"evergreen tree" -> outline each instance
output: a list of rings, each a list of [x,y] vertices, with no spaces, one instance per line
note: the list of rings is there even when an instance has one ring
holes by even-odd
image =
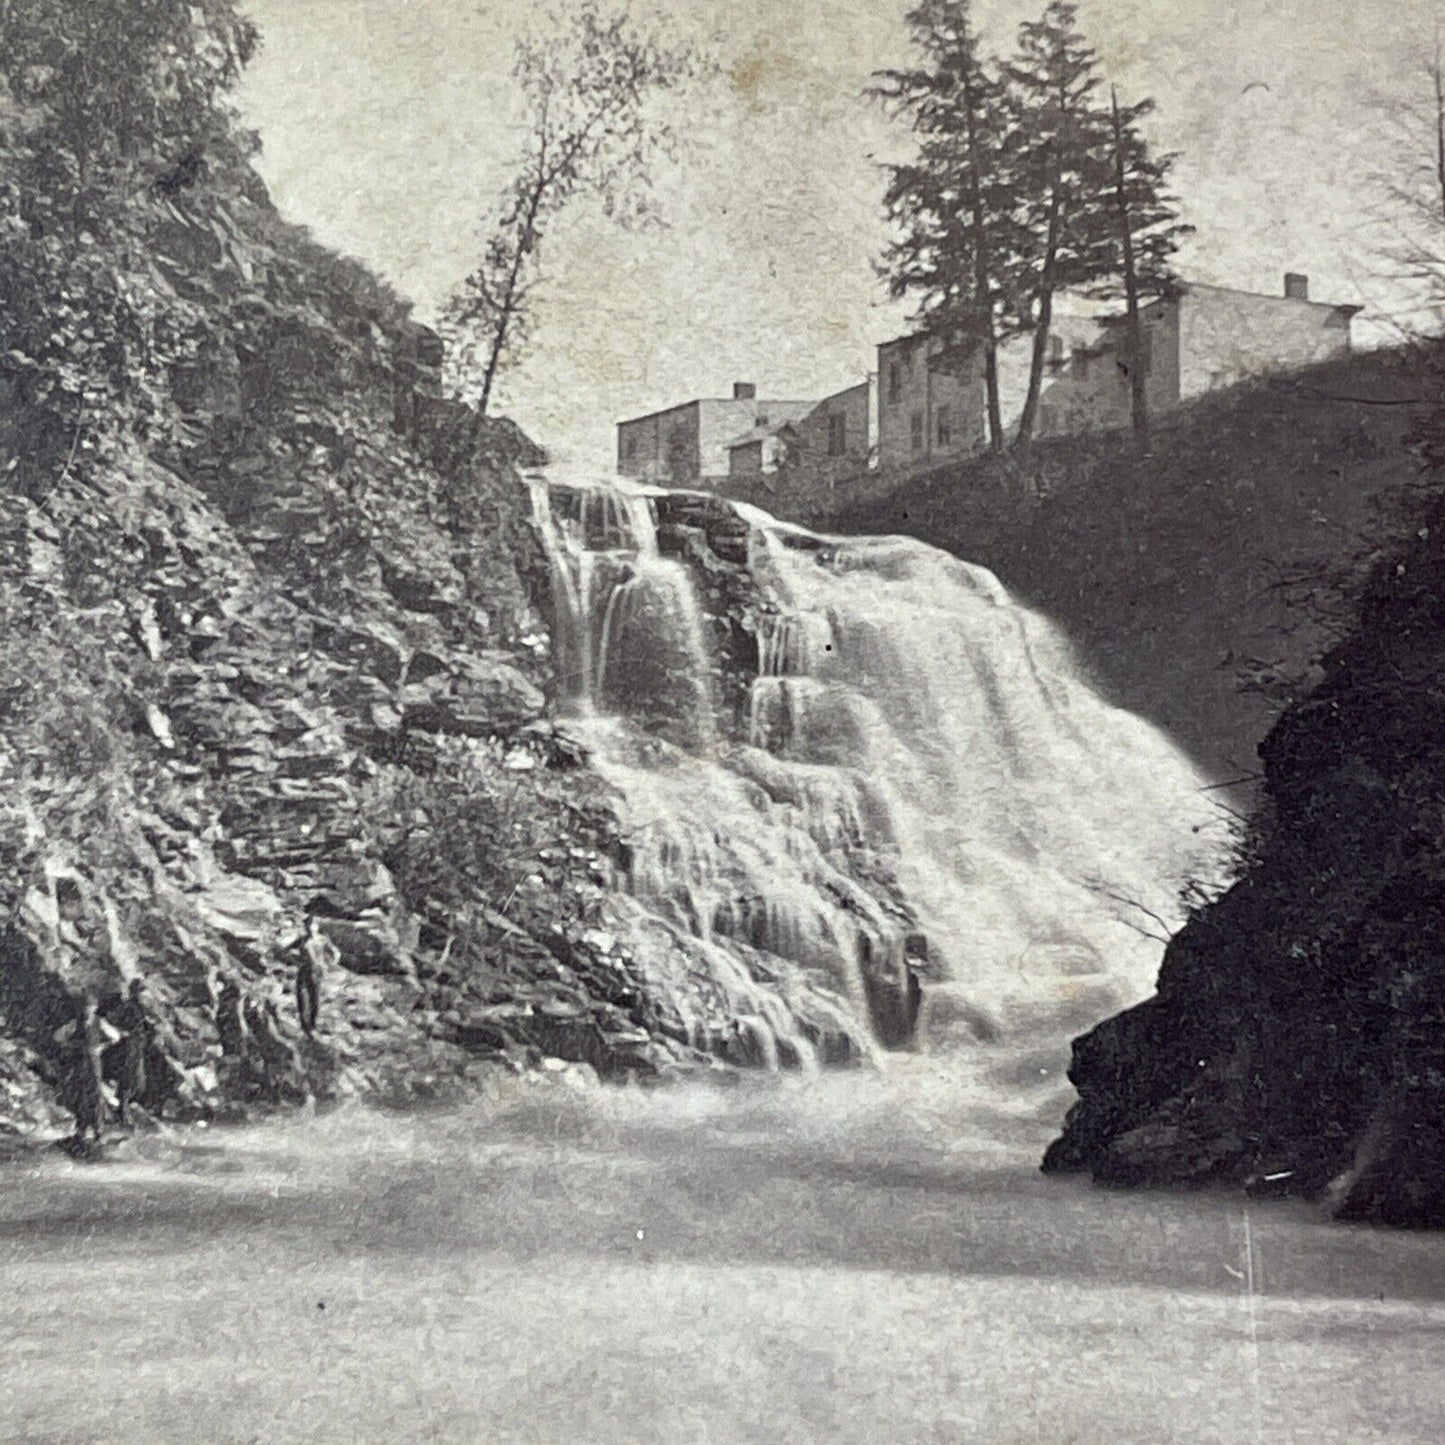
[[[1034,333],[1028,387],[1018,426],[1019,441],[1031,438],[1037,416],[1055,297],[1061,290],[1094,288],[1109,274],[1112,263],[1109,194],[1111,128],[1095,97],[1101,83],[1097,58],[1077,27],[1077,6],[1067,0],[1052,0],[1039,19],[1021,24],[1017,55],[1004,71],[1017,118],[1011,133],[1016,152],[1011,158],[1028,245],[1029,284],[1022,292],[1018,325]]]
[[[1148,414],[1141,304],[1145,297],[1167,294],[1176,281],[1171,261],[1181,239],[1193,229],[1180,223],[1174,199],[1166,193],[1173,155],[1152,156],[1139,124],[1155,107],[1149,98],[1126,108],[1120,105],[1116,86],[1111,88],[1110,134],[1112,158],[1115,235],[1113,266],[1115,288],[1122,286],[1126,304],[1126,327],[1133,430],[1141,445],[1148,445]]]
[[[892,296],[918,298],[917,318],[925,334],[941,342],[940,359],[959,367],[983,355],[990,443],[996,450],[1004,444],[996,361],[1004,317],[1019,313],[1009,300],[1018,270],[1017,200],[1008,166],[1011,114],[1002,81],[982,57],[969,0],[924,0],[906,16],[921,63],[912,69],[877,72],[873,94],[909,120],[918,140],[918,156],[910,164],[893,167],[884,208],[897,233],[883,257]]]

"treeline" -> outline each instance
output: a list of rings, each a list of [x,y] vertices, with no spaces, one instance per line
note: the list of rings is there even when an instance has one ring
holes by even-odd
[[[1062,291],[1124,301],[1134,429],[1148,431],[1144,373],[1132,360],[1142,353],[1140,307],[1175,283],[1171,259],[1188,228],[1181,223],[1168,183],[1173,156],[1153,154],[1142,129],[1155,104],[1147,98],[1124,104],[1079,28],[1076,4],[1052,0],[1038,19],[1022,23],[1011,55],[985,53],[969,0],[924,0],[906,16],[918,60],[915,67],[877,72],[872,93],[911,125],[917,141],[916,159],[892,169],[884,207],[895,234],[883,258],[893,296],[915,299],[920,330],[941,343],[939,355],[958,364],[982,355],[990,443],[996,451],[1005,446],[997,361],[1000,344],[1014,337],[1032,337],[1029,382],[1016,434],[1020,442],[1030,439],[1036,422],[1055,300]]]

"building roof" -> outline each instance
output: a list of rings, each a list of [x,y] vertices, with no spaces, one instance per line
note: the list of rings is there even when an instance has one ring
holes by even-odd
[[[718,406],[754,408],[770,415],[787,409],[801,417],[818,404],[816,400],[775,400],[763,398],[745,398],[726,397],[722,398],[695,398],[647,413],[621,419],[615,424],[620,426],[647,421],[694,406]]]
[[[760,443],[770,438],[781,435],[785,431],[795,432],[795,422],[801,418],[792,418],[773,423],[756,426],[747,432],[730,441],[723,444],[725,450],[731,451],[744,446]]]
[[[982,353],[982,343],[974,343],[966,352],[962,345],[951,349],[951,355],[942,346],[938,338],[930,337],[927,332],[914,331],[877,344],[876,350],[881,353],[898,348],[912,349],[923,344],[930,348],[925,354],[925,365],[931,371],[942,373],[952,373],[968,361],[977,359]]]
[[[1348,319],[1362,311],[1363,306],[1287,296],[1281,293],[1260,292],[1181,279],[1176,284],[1175,294],[1202,291],[1245,297],[1254,300],[1277,302],[1313,307],[1338,313]],[[1122,324],[1125,318],[1121,313],[1111,312],[1091,317],[1056,315],[1054,328],[1056,332],[1092,325],[1104,333]],[[913,331],[878,344],[880,351],[903,345],[914,345],[929,339],[927,331]],[[1106,334],[1093,343],[1074,344],[1081,350],[1107,350],[1110,344]],[[1146,305],[1168,298],[1155,296],[1148,299]]]
[[[895,336],[877,344],[877,349],[884,349],[906,344],[913,344],[929,339],[927,331],[915,330]]]
[[[1310,307],[1340,315],[1347,321],[1363,310],[1362,305],[1340,304],[1278,294],[1252,291],[1185,280],[1178,282],[1172,296],[1154,296],[1141,309],[1146,310],[1185,293],[1202,292],[1245,298],[1251,301]],[[1074,343],[1072,351],[1092,357],[1106,354],[1114,349],[1127,326],[1127,316],[1121,312],[1108,312],[1092,318],[1098,335],[1092,342]]]
[[[1231,287],[1184,280],[1179,283],[1179,289],[1186,292],[1205,291],[1247,297],[1253,300],[1262,300],[1308,306],[1355,315],[1364,309],[1361,305],[1336,303],[1269,292],[1258,292],[1239,287]]]
[[[870,380],[866,379],[860,382],[853,383],[836,391],[827,394],[814,404],[814,410],[830,402],[834,402],[859,392],[867,394],[870,388]]]

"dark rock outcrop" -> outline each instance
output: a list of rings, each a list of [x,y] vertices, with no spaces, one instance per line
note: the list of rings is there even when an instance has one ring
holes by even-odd
[[[1124,1184],[1219,1182],[1322,1199],[1336,1216],[1414,1226],[1445,1222],[1445,779],[1445,518],[1438,508],[1409,547],[1379,570],[1365,592],[1357,634],[1324,658],[1324,682],[1283,716],[1262,747],[1268,808],[1237,883],[1193,918],[1168,947],[1155,996],[1076,1040],[1070,1074],[1081,1096],[1045,1160],[1046,1170],[1087,1170],[1101,1181]]]

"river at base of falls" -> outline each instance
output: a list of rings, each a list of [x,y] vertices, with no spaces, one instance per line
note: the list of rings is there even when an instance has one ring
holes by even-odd
[[[771,1058],[799,1059],[808,1043],[747,984],[753,958],[827,982],[864,1036],[880,978],[901,988],[910,971],[923,976],[920,1040],[932,1050],[1008,1045],[1015,1084],[1031,1048],[1059,1050],[1071,1035],[1150,992],[1164,933],[1182,922],[1180,892],[1188,880],[1217,881],[1224,833],[1206,782],[1163,734],[1094,694],[1057,630],[1015,602],[992,574],[911,539],[819,537],[746,507],[693,496],[687,505],[722,507],[746,539],[743,621],[709,613],[702,594],[725,569],[696,529],[673,529],[670,556],[657,519],[682,497],[606,483],[564,485],[532,480],[533,519],[551,562],[560,699],[601,774],[619,790],[633,861],[620,883],[653,916],[689,939],[746,1005]],[[740,631],[752,654],[741,716],[724,701]]]
[[[183,1131],[143,1141],[130,1158],[84,1167],[55,1154],[8,1165],[0,1202],[6,1285],[0,1293],[0,1438],[46,1442],[485,1441],[506,1445],[877,1445],[1014,1445],[1238,1445],[1242,1442],[1435,1442],[1445,1410],[1445,1260],[1438,1238],[1324,1224],[1301,1206],[1202,1195],[1122,1194],[1037,1174],[1043,1130],[981,1110],[944,1060],[890,1058],[880,1072],[748,1079],[733,1089],[577,1089],[513,1080],[464,1113],[412,1116],[352,1109],[237,1130]]]

